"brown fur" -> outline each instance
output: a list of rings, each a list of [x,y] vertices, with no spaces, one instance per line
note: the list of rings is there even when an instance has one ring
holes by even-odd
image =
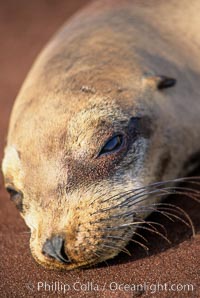
[[[156,181],[174,178],[180,175],[184,164],[191,155],[199,151],[200,127],[199,123],[200,107],[200,93],[199,89],[200,63],[199,55],[200,41],[199,1],[158,1],[154,0],[146,1],[102,0],[93,4],[72,18],[50,42],[39,57],[30,72],[21,90],[13,108],[3,166],[6,186],[12,185],[23,193],[23,216],[32,233],[30,244],[33,255],[38,262],[49,268],[71,269],[100,262],[117,255],[132,237],[135,229],[128,227],[117,229],[119,225],[132,223],[133,218],[119,215],[129,210],[129,206],[111,208],[117,204],[113,196],[123,192],[145,186]],[[42,255],[42,247],[46,239],[58,234],[65,238],[65,249],[72,262],[68,264],[63,264]],[[119,155],[109,155],[96,158],[100,149],[113,132],[125,132],[129,148]],[[164,90],[157,90],[156,81],[152,78],[158,75],[167,75],[177,79],[178,83],[175,87]],[[137,140],[133,139],[129,121],[133,117],[147,119],[139,131]],[[113,237],[109,247],[105,245],[105,240],[108,236]],[[134,213],[144,202],[130,208]]]

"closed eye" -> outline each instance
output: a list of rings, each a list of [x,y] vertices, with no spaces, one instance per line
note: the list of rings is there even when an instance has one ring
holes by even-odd
[[[14,189],[10,187],[7,187],[6,189],[9,194],[11,198],[14,198],[17,194],[18,196],[18,192]]]
[[[112,153],[116,152],[122,148],[124,143],[124,136],[122,135],[115,135],[115,136],[109,139],[102,148],[98,155],[99,156],[106,154]]]
[[[19,191],[18,191],[12,187],[8,186],[10,187],[6,187],[6,189],[10,196],[10,198],[15,204],[17,208],[20,212],[22,212],[23,206],[22,202],[23,200],[23,194]]]

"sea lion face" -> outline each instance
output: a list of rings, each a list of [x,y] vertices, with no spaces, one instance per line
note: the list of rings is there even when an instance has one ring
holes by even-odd
[[[118,30],[106,28],[103,20],[101,26],[97,23],[91,34],[91,25],[84,29],[73,27],[71,34],[65,33],[52,42],[33,67],[15,103],[11,117],[7,145],[3,162],[3,170],[6,186],[31,231],[30,247],[36,261],[49,268],[71,269],[95,264],[115,256],[122,250],[131,238],[138,225],[150,211],[146,206],[148,201],[143,199],[148,195],[145,187],[150,183],[161,180],[164,174],[170,172],[167,168],[170,158],[170,146],[165,146],[170,140],[170,125],[175,123],[170,117],[172,108],[163,91],[157,90],[172,86],[175,82],[165,77],[144,75],[148,67],[141,67],[143,59],[139,60],[138,54],[126,39],[122,43],[123,33],[118,36]]]
[[[15,113],[14,109],[8,142],[3,163],[3,169],[6,186],[31,231],[30,247],[33,255],[37,262],[48,268],[56,268],[71,269],[91,265],[113,257],[120,252],[131,238],[143,214],[148,214],[148,210],[140,209],[147,204],[137,199],[142,187],[161,178],[158,170],[162,160],[161,156],[166,156],[164,143],[165,137],[157,137],[166,122],[162,119],[163,126],[157,124],[160,118],[158,106],[147,103],[147,97],[142,103],[138,93],[130,90],[122,92],[117,88],[116,94],[109,95],[79,91],[85,99],[80,108],[75,108],[72,114],[70,107],[70,101],[63,109],[63,102],[45,109],[45,105],[37,107],[34,103],[27,102],[19,108],[24,112]],[[72,102],[76,99],[71,97]]]

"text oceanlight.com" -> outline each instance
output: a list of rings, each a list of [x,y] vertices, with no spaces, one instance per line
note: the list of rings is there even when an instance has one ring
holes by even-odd
[[[106,290],[117,292],[148,292],[152,293],[168,291],[169,292],[194,292],[194,287],[192,284],[170,283],[169,282],[163,283],[154,283],[146,282],[139,284],[131,284],[116,282],[115,281],[111,282],[106,282],[102,285],[92,282],[88,282],[82,283],[84,282],[77,281],[71,284],[58,281],[54,282],[40,281],[35,285],[31,283],[26,284],[26,286],[29,290],[34,291],[43,292],[41,291],[49,292],[66,293],[70,291],[83,292],[102,292]]]

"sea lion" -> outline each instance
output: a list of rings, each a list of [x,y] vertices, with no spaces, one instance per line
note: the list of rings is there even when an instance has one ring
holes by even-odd
[[[164,187],[166,180],[184,176],[188,173],[185,165],[189,159],[200,151],[200,127],[199,123],[200,107],[200,92],[199,88],[200,68],[199,50],[200,46],[199,19],[200,2],[196,0],[178,2],[174,0],[166,1],[101,0],[94,3],[73,17],[49,43],[35,62],[17,98],[12,112],[2,168],[7,189],[31,230],[30,248],[36,261],[47,268],[72,269],[92,265],[116,256],[126,245],[132,237],[137,227],[152,210],[150,205],[161,200],[162,195],[169,192]]]

